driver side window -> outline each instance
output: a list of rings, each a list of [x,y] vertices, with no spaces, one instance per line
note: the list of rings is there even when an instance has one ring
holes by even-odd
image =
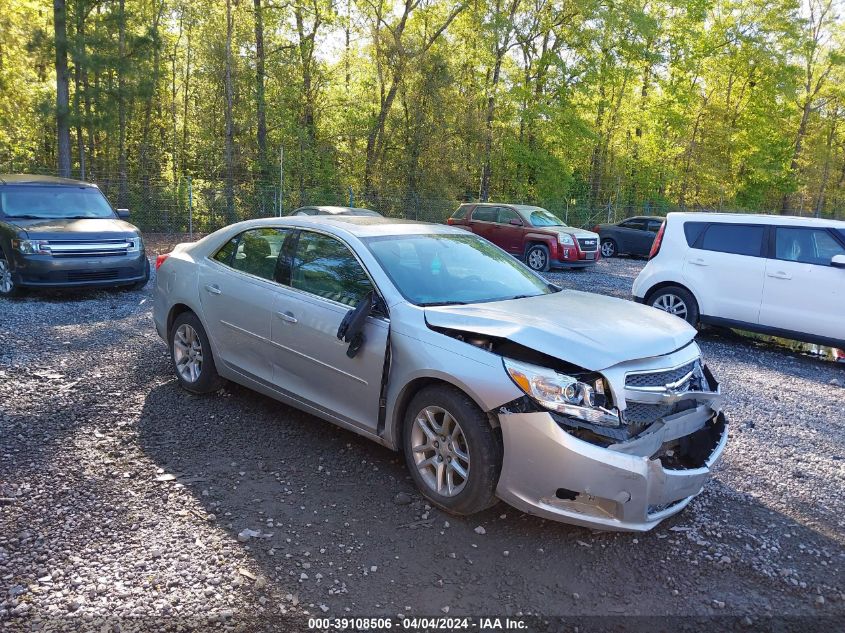
[[[373,287],[367,275],[355,257],[346,245],[331,236],[302,230],[299,237],[291,267],[291,287],[314,295],[350,306],[355,306]]]

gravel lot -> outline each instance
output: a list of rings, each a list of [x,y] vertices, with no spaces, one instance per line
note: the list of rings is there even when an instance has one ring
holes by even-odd
[[[0,629],[101,630],[100,618],[120,618],[124,630],[211,626],[243,630],[304,629],[303,615],[349,616],[537,614],[552,615],[735,616],[709,622],[747,630],[766,625],[768,616],[814,616],[839,619],[794,621],[795,628],[840,627],[845,616],[845,389],[845,367],[731,335],[707,331],[699,337],[705,356],[726,392],[732,437],[714,480],[684,512],[645,535],[599,533],[533,518],[501,504],[471,519],[454,518],[428,507],[414,489],[398,454],[233,384],[212,397],[195,397],[177,388],[164,343],[154,333],[151,316],[151,283],[144,291],[35,294],[16,302],[0,302]],[[564,286],[626,297],[642,261],[620,259],[602,262],[593,270],[549,274]],[[668,630],[695,626],[690,620],[676,620]]]

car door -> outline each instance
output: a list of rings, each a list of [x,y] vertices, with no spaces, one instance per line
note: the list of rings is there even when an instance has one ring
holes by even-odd
[[[482,206],[477,206],[472,212],[469,222],[469,225],[473,233],[475,233],[493,242],[493,227],[495,227],[498,216],[498,207]]]
[[[348,345],[337,338],[337,331],[344,317],[374,286],[362,265],[347,244],[333,236],[319,232],[302,230],[288,259],[283,255],[280,265],[287,268],[273,308],[272,330],[274,382],[279,388],[337,418],[375,432],[377,428],[381,385],[389,328],[386,317],[376,314],[368,318],[364,331],[364,343],[352,359],[347,355]]]
[[[790,227],[778,226],[772,228],[773,234],[770,244],[770,257],[766,261],[766,271],[760,317],[760,325],[838,340],[845,340],[845,327],[843,320],[845,313],[845,270],[831,266],[831,259],[837,255],[845,255],[845,248],[826,227]]]
[[[646,227],[646,223],[644,219],[640,218],[632,218],[619,223],[615,232],[618,244],[619,251],[625,253],[638,253],[641,249],[640,245],[643,239],[643,233]]]
[[[763,244],[766,228],[761,225],[726,223],[711,223],[703,230],[687,253],[683,268],[683,275],[689,285],[695,289],[703,315],[754,324],[758,323],[766,263],[763,254]]]
[[[497,222],[495,229],[495,239],[491,240],[509,253],[520,256],[523,254],[523,221],[514,209],[504,207],[499,207]],[[519,224],[512,224],[516,222]]]
[[[225,245],[199,268],[199,289],[204,318],[216,355],[216,360],[243,374],[269,382],[274,377],[268,352],[273,310],[275,305],[277,284],[273,281],[278,256],[289,229],[259,228],[243,232]]]

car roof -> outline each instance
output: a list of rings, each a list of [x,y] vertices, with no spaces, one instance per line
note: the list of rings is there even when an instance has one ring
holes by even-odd
[[[639,215],[637,216],[633,216],[629,218],[625,218],[619,221],[620,223],[625,221],[639,219],[662,221],[666,218],[662,216],[646,215]]]
[[[531,211],[540,209],[545,210],[546,208],[535,205],[518,204],[502,202],[480,202],[478,203],[464,203],[460,206],[465,206],[474,205],[476,208],[481,207],[497,207],[506,206],[521,211]]]
[[[329,228],[361,238],[392,235],[439,234],[447,234],[468,235],[472,234],[465,230],[445,225],[405,219],[375,216],[329,215],[319,216],[288,216],[280,218],[266,218],[242,222],[243,230],[265,226],[279,226],[290,225],[305,228]]]
[[[0,174],[0,186],[5,185],[36,185],[85,187],[92,188],[97,188],[96,184],[86,182],[72,179],[41,175],[21,174]]]
[[[790,216],[766,214],[703,212],[672,212],[666,218],[684,221],[713,222],[747,224],[751,223],[773,225],[786,225],[805,226],[834,227],[845,229],[845,221],[811,217]]]
[[[363,208],[347,207],[327,205],[305,205],[294,210],[293,213],[307,209],[316,209],[325,214],[332,215],[337,215],[354,214],[358,212],[379,213],[371,209]]]

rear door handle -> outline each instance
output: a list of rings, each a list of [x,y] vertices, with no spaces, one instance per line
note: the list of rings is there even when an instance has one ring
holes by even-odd
[[[222,293],[221,289],[216,285],[214,284],[206,284],[205,287],[206,291],[214,295],[221,295]]]
[[[767,276],[778,279],[783,279],[788,280],[793,277],[787,273],[783,271],[778,271],[774,272],[767,273]]]
[[[691,260],[690,259],[690,263],[695,265],[702,266],[706,266],[708,265],[703,258],[699,258]]]
[[[294,324],[295,324],[299,321],[295,317],[291,312],[276,312],[277,316],[282,320]]]

